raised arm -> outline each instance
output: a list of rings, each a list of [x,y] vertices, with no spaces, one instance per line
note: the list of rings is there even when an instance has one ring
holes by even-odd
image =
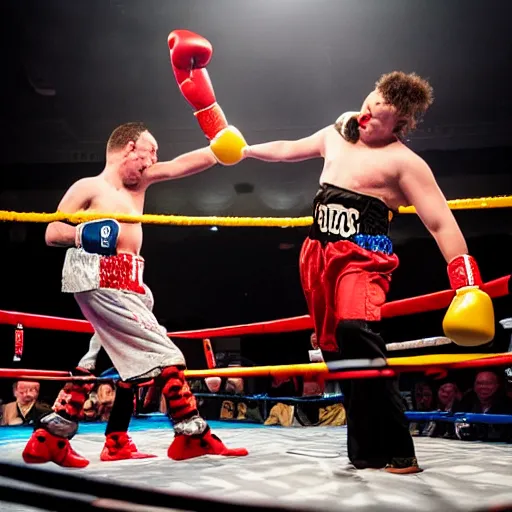
[[[445,197],[440,189],[430,168],[424,160],[412,153],[407,159],[400,174],[399,182],[402,193],[410,205],[414,206],[420,219],[436,241],[447,263],[455,258],[468,252],[466,241],[448,205]]]
[[[145,183],[148,186],[158,181],[171,180],[193,175],[208,169],[215,165],[217,161],[209,148],[202,148],[181,155],[169,161],[157,163],[144,171]]]
[[[328,129],[333,129],[332,126],[318,131],[312,135],[298,140],[292,141],[286,140],[276,141],[253,145],[244,148],[244,156],[247,157],[270,162],[296,162],[316,158],[320,158],[324,156],[325,136]]]
[[[75,213],[81,210],[87,209],[92,198],[93,188],[93,183],[90,178],[85,178],[74,183],[65,194],[60,203],[57,210],[64,213]],[[45,234],[45,241],[48,246],[63,247],[75,246],[76,232],[76,227],[62,222],[52,222],[47,227]]]

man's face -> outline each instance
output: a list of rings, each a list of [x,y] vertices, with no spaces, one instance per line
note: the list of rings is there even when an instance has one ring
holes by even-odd
[[[113,404],[115,397],[115,392],[113,387],[109,384],[103,384],[98,387],[97,393],[98,401],[102,404]]]
[[[361,110],[361,115],[369,114],[371,117],[368,123],[360,127],[360,132],[363,136],[370,137],[385,137],[393,134],[399,119],[396,108],[385,101],[381,93],[376,89],[367,96],[364,101]]]
[[[18,403],[25,406],[37,400],[39,393],[39,384],[32,382],[19,381],[16,386],[14,393],[16,399]]]
[[[454,401],[457,389],[454,384],[450,383],[445,383],[439,388],[438,392],[438,396],[439,402],[443,405],[449,405]]]
[[[477,396],[480,401],[489,401],[495,394],[499,387],[499,383],[497,377],[494,373],[490,372],[479,372],[476,377],[474,386],[474,390]]]
[[[142,179],[143,172],[156,163],[158,159],[157,155],[158,147],[156,140],[150,132],[146,131],[139,136],[138,141],[128,143],[126,147],[126,160],[122,172],[123,185],[131,187],[138,185]]]
[[[418,409],[423,410],[429,409],[432,405],[433,398],[432,394],[432,390],[427,386],[423,384],[418,384],[415,389],[415,399]]]

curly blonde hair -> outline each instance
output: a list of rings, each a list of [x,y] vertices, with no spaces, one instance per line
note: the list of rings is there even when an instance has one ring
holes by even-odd
[[[400,136],[404,136],[409,132],[415,129],[417,125],[434,100],[433,89],[429,82],[421,77],[414,73],[407,74],[400,71],[393,71],[393,72],[382,75],[376,83],[376,88],[382,95],[387,102],[395,107],[400,117],[405,117],[405,120],[399,122],[395,130]]]

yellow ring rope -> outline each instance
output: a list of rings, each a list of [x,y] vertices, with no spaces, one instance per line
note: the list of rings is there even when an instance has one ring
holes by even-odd
[[[66,221],[76,224],[95,219],[110,218],[126,223],[138,223],[162,225],[202,226],[261,227],[305,227],[311,225],[314,219],[310,216],[293,218],[289,217],[218,217],[214,216],[206,217],[194,217],[188,216],[147,214],[141,215],[115,214],[96,212],[81,212],[70,214],[61,212],[49,213],[19,212],[0,210],[0,221],[21,222],[46,223],[57,221]],[[512,196],[502,196],[500,197],[491,197],[451,200],[447,202],[451,210],[458,210],[500,208],[512,207]],[[411,214],[416,212],[414,207],[399,207],[399,213],[406,214]]]

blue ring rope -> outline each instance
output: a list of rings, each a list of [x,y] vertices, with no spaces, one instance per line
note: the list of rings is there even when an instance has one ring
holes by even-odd
[[[475,423],[498,424],[512,424],[512,415],[484,414],[480,413],[458,412],[454,413],[438,411],[406,411],[405,416],[410,421],[440,421],[454,423]],[[241,400],[254,401],[268,401],[290,403],[321,403],[330,404],[339,402],[343,400],[343,394],[331,394],[320,397],[273,397],[266,394],[250,395],[220,394],[210,393],[194,393],[195,397],[208,398],[220,398],[241,401]]]

